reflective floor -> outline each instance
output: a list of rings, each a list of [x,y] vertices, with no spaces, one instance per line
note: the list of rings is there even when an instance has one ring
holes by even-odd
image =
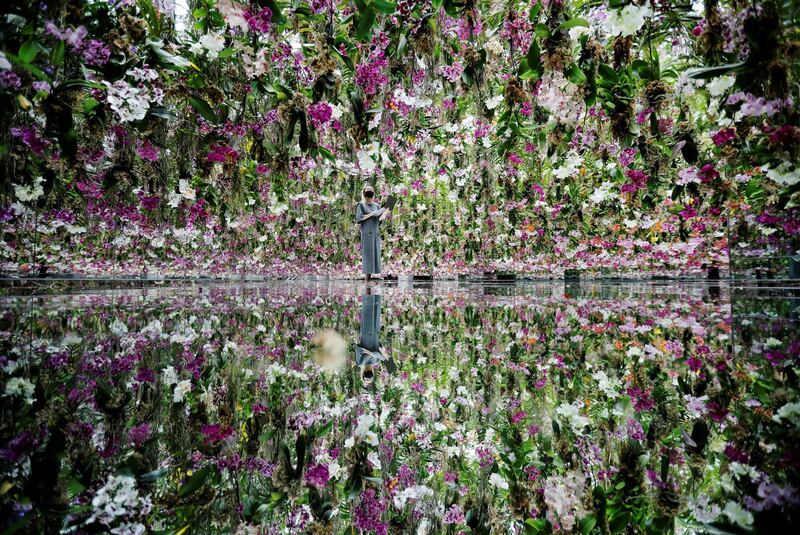
[[[735,532],[748,523],[756,530],[772,530],[798,522],[799,419],[797,367],[800,350],[800,293],[795,288],[677,282],[603,284],[599,282],[490,284],[447,282],[410,283],[285,282],[232,285],[213,283],[127,288],[75,282],[5,287],[0,297],[0,364],[3,368],[0,431],[0,531],[88,533],[368,533],[588,533]]]

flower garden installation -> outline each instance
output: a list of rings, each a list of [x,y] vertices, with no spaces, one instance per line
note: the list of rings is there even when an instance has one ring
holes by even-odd
[[[791,0],[10,0],[0,6],[0,534],[145,534],[717,534],[794,533],[800,523],[800,6]]]

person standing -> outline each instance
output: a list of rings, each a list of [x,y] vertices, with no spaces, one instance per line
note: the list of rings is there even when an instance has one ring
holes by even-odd
[[[355,222],[360,224],[362,263],[362,271],[367,281],[371,281],[371,275],[381,274],[381,243],[379,233],[380,223],[385,219],[387,211],[374,201],[375,191],[371,184],[366,183],[362,191],[362,201],[358,203],[356,209]]]

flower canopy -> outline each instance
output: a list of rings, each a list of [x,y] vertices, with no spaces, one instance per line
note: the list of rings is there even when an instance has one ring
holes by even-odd
[[[797,11],[790,2],[612,0],[608,1],[302,0],[122,0],[58,1],[4,6],[0,52],[0,159],[6,179],[0,186],[1,266],[4,272],[173,273],[356,274],[360,255],[352,215],[363,181],[373,182],[379,200],[392,192],[400,199],[384,235],[387,271],[443,275],[489,270],[548,275],[575,268],[594,272],[689,273],[714,264],[724,268],[738,241],[746,251],[794,253],[800,231],[797,98]]]

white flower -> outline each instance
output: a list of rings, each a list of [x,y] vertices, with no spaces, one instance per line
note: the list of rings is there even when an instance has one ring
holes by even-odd
[[[177,372],[173,366],[169,366],[162,371],[162,380],[166,385],[170,385],[178,383]]]
[[[712,503],[707,495],[701,494],[690,499],[687,505],[692,514],[697,521],[705,523],[714,522],[721,512],[721,508],[717,505]]]
[[[578,41],[581,36],[590,34],[590,28],[583,26],[575,26],[569,30],[569,34],[570,38],[574,41]]]
[[[33,396],[35,389],[35,385],[27,379],[19,377],[13,377],[6,383],[5,392],[5,396],[19,396],[24,397],[27,404],[32,404],[35,399]]]
[[[486,105],[487,109],[494,109],[502,102],[504,98],[502,94],[499,94],[491,98],[486,101]]]
[[[584,476],[580,472],[574,471],[563,476],[553,476],[546,481],[544,488],[544,500],[548,507],[547,517],[552,524],[559,523],[564,531],[568,532],[572,531],[577,518],[583,515],[582,499],[585,491],[585,483]]]
[[[784,420],[788,421],[796,425],[800,425],[800,402],[791,402],[793,403],[788,403],[779,408],[775,415],[772,417],[773,421],[780,422]]]
[[[571,404],[565,403],[561,404],[556,410],[556,412],[568,421],[571,428],[577,433],[581,433],[584,427],[589,424],[590,420],[586,417],[581,415],[579,411],[581,404],[578,400]]]
[[[119,476],[111,475],[104,486],[100,488],[92,499],[93,513],[86,523],[98,521],[103,524],[109,525],[116,519],[120,517],[141,515],[149,513],[152,508],[152,503],[149,496],[140,497],[136,486],[135,478],[125,475]],[[143,533],[138,524],[128,524],[123,522],[116,531],[112,530],[111,533],[130,534],[136,534]]]
[[[247,20],[244,16],[244,11],[242,6],[232,0],[217,0],[216,4],[216,8],[223,17],[230,28],[238,28],[242,33],[246,33],[249,29]]]
[[[596,204],[599,204],[609,199],[614,197],[614,195],[611,191],[613,184],[612,182],[604,181],[599,187],[595,188],[594,192],[588,197],[590,201]]]
[[[723,511],[726,516],[733,522],[743,527],[749,527],[753,522],[753,514],[743,508],[737,503],[733,501],[728,501]]]
[[[575,174],[583,163],[583,159],[577,154],[570,154],[561,166],[553,169],[553,175],[557,178],[568,178]]]
[[[21,202],[25,202],[34,201],[41,197],[44,193],[43,186],[44,181],[42,177],[37,177],[32,185],[27,186],[14,184],[16,198]]]
[[[489,483],[495,487],[504,490],[508,490],[509,486],[507,481],[498,473],[492,473],[489,479]]]
[[[697,169],[693,167],[689,167],[684,169],[683,169],[678,172],[678,180],[676,180],[676,184],[681,185],[685,185],[689,183],[700,183],[700,178]]]
[[[711,96],[716,97],[720,96],[728,89],[733,86],[735,79],[733,76],[721,76],[713,79],[706,84],[706,88]]]
[[[706,401],[710,398],[706,395],[699,397],[695,397],[685,393],[684,398],[686,401],[686,410],[696,416],[701,416],[705,414],[706,410]]]
[[[773,348],[778,347],[782,345],[782,341],[778,339],[772,337],[768,337],[765,342],[765,345],[769,348]]]
[[[120,320],[117,317],[111,325],[110,324],[110,329],[113,334],[118,337],[119,337],[129,332],[128,331],[127,326]]]
[[[611,400],[619,396],[616,387],[620,387],[620,383],[617,379],[611,380],[604,371],[601,370],[594,373],[592,376],[598,383],[598,388],[606,394]]]
[[[427,497],[431,497],[435,496],[432,488],[422,485],[415,485],[405,489],[394,496],[393,501],[394,504],[397,509],[403,509],[409,500],[418,501]]]
[[[0,70],[8,70],[12,69],[12,65],[11,64],[8,60],[5,54],[1,51],[0,52]]]
[[[187,179],[179,179],[179,190],[182,197],[188,200],[196,200],[196,193],[195,189],[191,188]]]
[[[787,162],[782,162],[778,167],[773,169],[766,165],[761,166],[762,171],[765,171],[767,178],[783,186],[791,186],[800,182],[800,169],[789,170],[790,164]]]
[[[206,51],[209,59],[216,59],[225,46],[225,39],[224,35],[220,33],[221,34],[206,34],[199,39],[198,42]]]
[[[610,36],[615,36],[620,33],[623,36],[631,36],[637,33],[640,28],[645,24],[645,18],[652,16],[652,11],[648,5],[642,6],[628,5],[619,12],[613,11],[609,12],[605,22],[605,26]]]
[[[102,82],[108,87],[107,94],[107,101],[110,107],[117,115],[121,122],[128,122],[142,120],[146,115],[149,108],[149,94],[147,88],[132,86],[123,80],[118,80],[112,85],[107,82]]]
[[[173,402],[177,403],[182,402],[185,396],[192,389],[191,380],[184,380],[177,383],[174,390],[173,395]]]
[[[377,452],[372,451],[368,454],[367,459],[370,464],[376,469],[380,470],[381,468],[381,463],[378,455]]]

